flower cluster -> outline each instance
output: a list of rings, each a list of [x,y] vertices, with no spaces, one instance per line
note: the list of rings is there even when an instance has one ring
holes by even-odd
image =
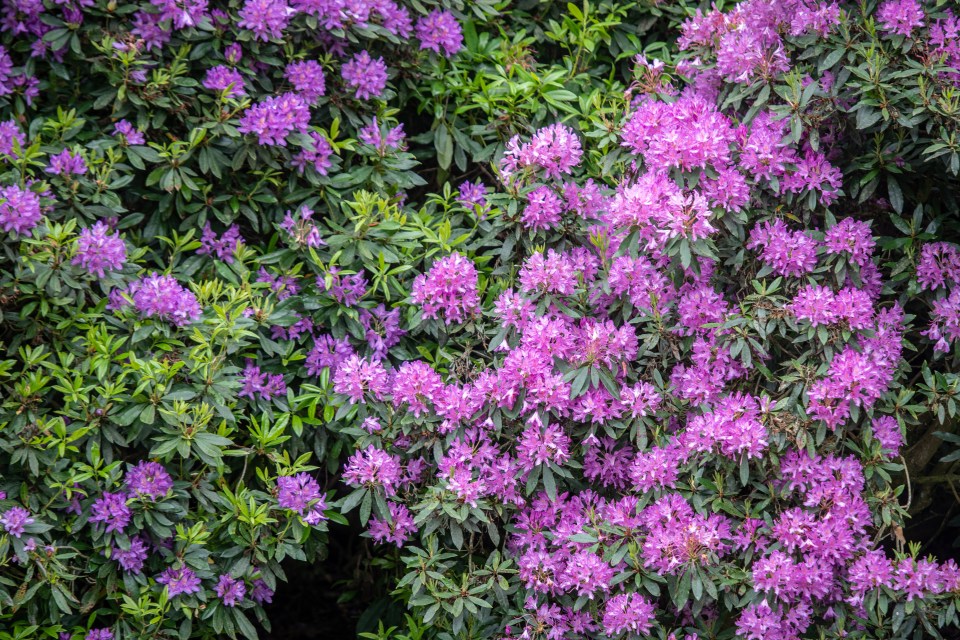
[[[464,322],[479,309],[479,296],[477,286],[477,272],[473,262],[459,253],[453,253],[436,262],[428,273],[418,276],[413,286],[411,301],[415,304],[420,305],[425,319],[440,317],[448,324]]]
[[[195,295],[180,284],[173,276],[154,273],[131,283],[124,291],[114,290],[111,296],[114,308],[119,308],[128,304],[127,299],[132,300],[133,305],[143,317],[156,317],[176,326],[185,326],[194,322],[198,319],[202,311]]]
[[[98,221],[94,226],[83,230],[78,236],[76,253],[71,263],[78,266],[101,279],[106,275],[106,271],[114,271],[122,269],[126,261],[126,245],[117,233],[113,233],[105,223]]]

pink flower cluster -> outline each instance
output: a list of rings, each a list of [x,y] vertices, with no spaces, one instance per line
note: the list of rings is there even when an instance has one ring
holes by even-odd
[[[461,323],[469,319],[479,309],[478,280],[477,272],[473,262],[461,254],[455,252],[438,260],[432,267],[428,273],[418,276],[413,285],[411,301],[421,307],[424,319],[440,317],[446,324]]]

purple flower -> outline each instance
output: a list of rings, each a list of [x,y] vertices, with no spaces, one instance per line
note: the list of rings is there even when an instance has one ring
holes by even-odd
[[[121,532],[129,524],[132,514],[126,503],[128,497],[123,493],[115,493],[105,492],[93,503],[90,523],[102,522],[106,524],[106,532]]]
[[[346,463],[343,478],[346,483],[353,487],[382,488],[388,497],[395,494],[400,485],[402,476],[402,467],[398,458],[386,452],[371,445],[365,449],[354,453]]]
[[[14,120],[0,122],[0,155],[14,156],[14,141],[21,150],[26,142],[26,138]]]
[[[921,289],[935,290],[960,283],[960,249],[955,245],[944,242],[931,242],[923,245],[917,270],[917,279]]]
[[[327,175],[328,171],[332,165],[330,159],[333,154],[333,149],[330,143],[324,135],[315,131],[311,131],[307,134],[310,141],[305,147],[292,158],[291,165],[297,169],[299,173],[303,173],[307,167],[311,167],[320,175]]]
[[[878,8],[876,16],[878,24],[881,30],[887,33],[909,37],[915,29],[923,26],[925,14],[921,5],[917,0],[885,0]]]
[[[813,270],[817,263],[817,241],[801,231],[791,231],[782,220],[776,219],[773,223],[764,222],[755,226],[746,245],[747,249],[760,249],[760,260],[776,274],[788,276],[800,276]]]
[[[488,188],[479,178],[474,184],[468,181],[462,182],[459,187],[457,201],[467,208],[479,207],[482,214],[487,211],[488,205],[486,199]]]
[[[520,218],[525,228],[536,230],[548,230],[557,227],[561,220],[561,213],[563,209],[563,203],[558,195],[549,186],[539,186],[527,195],[528,204],[524,208]]]
[[[237,225],[232,225],[224,232],[219,234],[214,232],[208,221],[204,227],[200,242],[202,246],[197,249],[197,253],[203,255],[212,255],[230,265],[234,262],[234,254],[244,243]]]
[[[379,543],[390,542],[401,548],[411,535],[419,531],[408,508],[404,505],[390,502],[388,506],[390,515],[389,519],[372,518],[368,530],[372,538]]]
[[[154,273],[131,284],[126,293],[132,297],[136,309],[145,317],[157,317],[176,326],[184,326],[197,320],[202,313],[199,304],[193,293],[182,287],[173,276]]]
[[[334,392],[349,396],[354,403],[364,403],[364,397],[367,392],[377,399],[381,399],[388,389],[387,373],[379,362],[367,360],[353,354],[340,365],[334,377]]]
[[[435,10],[417,20],[416,37],[421,41],[420,48],[424,50],[432,50],[439,54],[441,50],[448,57],[455,55],[463,48],[463,42],[462,29],[453,14],[447,11]]]
[[[27,509],[19,506],[14,506],[3,513],[0,517],[0,522],[6,532],[16,538],[20,538],[25,531],[25,527],[35,522]]]
[[[258,135],[258,144],[265,146],[275,145],[286,146],[286,137],[293,132],[306,133],[309,125],[310,115],[309,106],[303,98],[293,93],[285,93],[278,96],[272,96],[248,108],[240,120],[238,132]]]
[[[245,89],[243,76],[236,69],[223,65],[219,65],[208,69],[208,70],[202,83],[205,88],[215,91],[227,92],[224,95],[229,98],[241,97],[247,95]]]
[[[193,570],[188,567],[184,566],[179,568],[168,567],[162,574],[156,578],[156,582],[167,586],[169,598],[173,598],[181,594],[191,594],[200,592],[201,582]]]
[[[124,242],[117,233],[111,233],[110,228],[100,220],[94,226],[81,230],[77,243],[77,251],[70,264],[81,267],[100,278],[105,277],[106,271],[113,271],[122,269],[126,261],[126,247]]]
[[[87,166],[83,158],[79,153],[75,154],[68,149],[64,149],[58,154],[49,157],[49,164],[46,169],[47,173],[64,177],[71,175],[84,175],[87,171]]]
[[[390,349],[400,342],[400,338],[407,333],[400,326],[400,307],[389,309],[382,303],[372,309],[360,309],[360,321],[365,331],[365,336],[372,358],[379,359],[386,357]]]
[[[160,49],[171,39],[171,30],[161,27],[162,15],[155,13],[150,13],[140,10],[135,13],[133,17],[133,22],[134,28],[130,31],[139,38],[143,40],[145,49],[150,52],[155,49]]]
[[[329,367],[331,376],[335,376],[338,367],[345,359],[354,354],[348,338],[337,339],[330,335],[322,334],[315,337],[314,344],[305,361],[307,376],[319,376],[323,369]]]
[[[153,500],[165,497],[173,487],[173,482],[169,474],[159,462],[142,461],[127,472],[124,482],[129,491],[135,494],[147,497]]]
[[[12,84],[13,78],[13,62],[7,50],[4,46],[0,45],[0,96],[9,95],[12,91],[8,83]]]
[[[305,60],[288,64],[284,73],[286,78],[293,86],[296,92],[308,102],[312,103],[325,94],[325,78],[322,66],[314,60]]]
[[[250,597],[258,604],[268,604],[272,602],[274,591],[268,586],[264,580],[258,578],[253,581],[253,589]]]
[[[253,360],[248,360],[241,378],[242,389],[238,392],[238,397],[247,397],[254,400],[259,398],[269,402],[275,397],[282,397],[286,395],[287,389],[283,374],[270,374],[262,373],[259,367],[253,364]]]
[[[348,307],[353,307],[367,293],[367,281],[363,273],[347,274],[341,275],[339,268],[331,267],[329,271],[330,284],[327,284],[327,278],[322,275],[317,277],[317,287],[325,291],[339,303]]]
[[[85,636],[85,640],[114,640],[114,634],[107,628],[103,628],[101,629],[91,629]]]
[[[314,211],[303,205],[295,214],[288,210],[283,221],[279,226],[289,235],[293,245],[311,247],[316,248],[327,244],[322,238],[318,227],[312,221]]]
[[[845,218],[828,230],[825,235],[824,245],[827,253],[837,255],[847,255],[848,261],[861,267],[870,262],[875,244],[869,224],[849,218]]]
[[[160,21],[170,20],[176,30],[194,26],[201,20],[207,16],[207,0],[151,0],[151,4],[160,9]]]
[[[7,232],[12,232],[16,235],[22,235],[34,228],[41,220],[43,213],[39,195],[29,189],[23,190],[17,184],[4,187],[0,187],[0,229]]]
[[[149,551],[145,542],[138,536],[130,539],[129,549],[125,550],[115,546],[113,547],[111,557],[118,562],[125,571],[130,573],[137,574],[141,573],[144,564],[149,555]]]
[[[232,65],[237,65],[242,60],[243,54],[242,46],[238,42],[234,42],[224,48],[223,54],[226,61]]]
[[[411,297],[413,303],[421,306],[424,320],[440,316],[447,324],[464,322],[479,311],[478,278],[474,262],[455,252],[435,262],[428,273],[419,275],[414,282]]]
[[[382,57],[373,60],[367,51],[363,50],[342,66],[342,77],[349,87],[353,87],[357,98],[363,100],[381,96],[386,86],[387,78],[387,67]]]
[[[395,35],[401,36],[403,38],[408,38],[412,32],[413,28],[409,12],[405,7],[400,6],[389,0],[382,0],[379,4],[378,10],[381,15],[383,28]]]
[[[232,577],[227,574],[219,576],[218,583],[215,588],[216,594],[221,600],[224,606],[233,607],[243,600],[246,593],[246,587],[243,581]]]
[[[605,605],[603,616],[603,624],[605,633],[611,637],[626,633],[633,635],[648,635],[655,619],[653,604],[636,593],[623,593],[610,598]]]
[[[131,123],[124,119],[122,119],[115,123],[113,135],[122,137],[123,141],[128,145],[141,145],[145,143],[145,138],[144,133],[134,128]]]
[[[258,40],[267,41],[271,39],[280,40],[283,36],[283,31],[287,26],[294,11],[285,0],[247,0],[239,12],[240,20],[237,22],[238,26],[252,31]]]
[[[384,156],[387,151],[391,149],[399,149],[405,140],[405,135],[402,124],[392,128],[388,126],[382,128],[375,116],[368,125],[359,130],[358,135],[359,140],[364,143],[375,147],[380,155]]]
[[[328,518],[323,513],[326,508],[325,497],[320,493],[320,488],[315,479],[306,473],[301,473],[294,476],[283,476],[277,479],[278,491],[277,499],[279,507],[297,512],[309,525],[315,525]]]
[[[285,275],[283,274],[272,275],[262,266],[258,272],[257,283],[268,283],[270,288],[276,295],[278,300],[282,301],[299,292],[300,288],[296,276]]]

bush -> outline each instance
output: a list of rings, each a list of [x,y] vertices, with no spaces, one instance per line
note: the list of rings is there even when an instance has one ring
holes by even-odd
[[[359,521],[380,551],[382,590],[410,612],[404,630],[382,627],[370,637],[503,638],[620,637],[936,637],[956,625],[960,572],[953,560],[925,558],[902,532],[916,494],[955,475],[956,453],[932,462],[954,435],[960,265],[956,244],[958,20],[947,8],[908,0],[862,3],[748,0],[727,10],[673,3],[461,3],[154,2],[11,3],[0,40],[0,310],[0,492],[0,618],[12,637],[255,637],[287,562],[325,561],[328,528]]]

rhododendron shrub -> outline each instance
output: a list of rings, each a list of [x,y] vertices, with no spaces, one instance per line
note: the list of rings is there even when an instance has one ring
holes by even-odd
[[[687,20],[675,74],[640,56],[613,142],[601,134],[599,121],[582,120],[583,136],[568,124],[555,124],[510,140],[496,166],[499,193],[475,194],[471,184],[460,197],[508,241],[494,256],[512,256],[508,270],[493,263],[479,319],[445,329],[443,346],[418,363],[367,360],[369,388],[341,368],[333,384],[343,404],[337,417],[350,426],[359,452],[344,467],[353,489],[341,506],[358,511],[374,541],[401,548],[397,586],[416,616],[453,636],[513,638],[638,637],[926,637],[956,626],[960,573],[954,560],[925,558],[901,534],[910,499],[901,455],[916,423],[948,427],[956,406],[939,404],[933,387],[953,389],[952,365],[934,354],[954,351],[953,243],[934,242],[934,216],[957,213],[953,199],[932,203],[902,182],[902,162],[881,173],[846,149],[842,129],[851,106],[849,69],[828,88],[809,77],[799,82],[787,54],[799,52],[829,78],[840,57],[801,49],[849,28],[838,5],[797,3],[793,14],[774,3],[746,1],[725,15],[714,9]],[[422,306],[429,285],[434,307],[473,280],[441,263],[416,281],[411,301]],[[911,140],[912,151],[928,161],[934,190],[956,185],[956,167],[938,161],[937,146]],[[930,58],[922,73],[943,96],[952,90],[944,55]],[[763,99],[747,99],[755,81],[768,84]],[[955,20],[948,12],[929,19],[943,29]],[[946,120],[917,109],[935,128]],[[878,123],[853,115],[862,130]],[[774,99],[768,85],[783,78]],[[922,372],[928,387],[912,387]]]
[[[0,634],[69,638],[256,637],[299,563],[343,563],[376,579],[372,594],[344,589],[368,610],[357,630],[385,639],[406,611],[404,638],[934,637],[956,628],[960,572],[952,560],[922,552],[905,526],[949,491],[956,474],[956,342],[960,335],[960,248],[957,244],[957,15],[932,0],[868,3],[750,0],[720,9],[691,3],[438,3],[285,1],[69,3],[0,1],[0,536]],[[327,553],[331,533],[346,536],[363,530],[356,558]]]

